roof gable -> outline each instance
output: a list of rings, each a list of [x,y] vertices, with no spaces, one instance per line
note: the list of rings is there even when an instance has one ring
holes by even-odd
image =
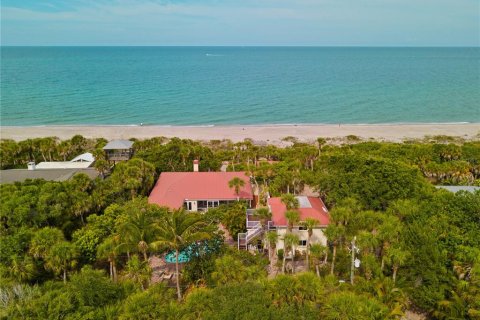
[[[94,162],[95,160],[95,159],[92,153],[87,152],[80,155],[69,161],[72,162]]]

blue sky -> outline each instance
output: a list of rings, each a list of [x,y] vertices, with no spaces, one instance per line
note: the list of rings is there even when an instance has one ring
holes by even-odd
[[[480,0],[238,0],[186,0],[180,1],[142,0],[1,0],[1,45],[294,45],[333,46],[480,46]]]

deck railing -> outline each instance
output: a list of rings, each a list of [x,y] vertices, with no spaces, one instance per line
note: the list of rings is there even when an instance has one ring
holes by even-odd
[[[248,242],[254,238],[259,235],[263,232],[263,229],[260,223],[258,223],[258,225],[253,229],[251,229],[247,230],[246,241]]]
[[[255,209],[247,209],[246,214],[247,214],[246,221],[247,232],[238,234],[238,249],[243,246],[247,248],[250,241],[251,241],[265,231],[259,219],[255,215]],[[273,221],[268,221],[266,230],[272,230],[276,229],[275,225],[274,225]]]
[[[269,230],[273,230],[276,229],[276,228],[273,221],[268,221],[267,225],[267,229]]]
[[[247,221],[247,229],[253,229],[257,227],[257,225],[261,224],[260,223],[259,221]]]
[[[249,242],[258,236],[264,231],[260,222],[251,221],[251,224],[252,223],[250,228],[248,228],[246,233],[239,233],[238,236],[238,250],[242,246],[248,247]]]
[[[237,237],[237,242],[238,250],[240,250],[240,246],[245,245],[245,247],[247,246],[246,239],[246,237],[247,233],[239,233]]]

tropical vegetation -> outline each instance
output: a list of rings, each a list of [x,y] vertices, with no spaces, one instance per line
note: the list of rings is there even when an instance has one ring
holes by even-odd
[[[480,192],[451,192],[434,187],[439,184],[480,186],[480,142],[442,136],[401,143],[362,141],[354,137],[344,140],[319,139],[305,144],[289,136],[282,148],[271,145],[257,145],[251,140],[235,143],[224,139],[205,142],[158,137],[146,140],[134,140],[135,155],[131,160],[115,165],[108,163],[101,149],[107,140],[76,136],[71,139],[43,138],[22,141],[2,140],[0,144],[0,165],[2,169],[25,168],[29,161],[64,161],[84,152],[92,152],[97,158],[95,166],[100,175],[94,181],[80,174],[64,182],[33,180],[0,186],[0,319],[378,319],[399,319],[410,311],[431,319],[480,319]],[[221,225],[233,237],[245,230],[245,203],[240,201],[213,209],[202,215],[151,205],[146,199],[160,173],[167,171],[193,171],[193,159],[199,159],[200,171],[217,171],[225,160],[229,171],[246,171],[259,194],[257,214],[264,228],[265,252],[252,253],[226,245]],[[328,239],[327,247],[308,241],[306,253],[298,252],[298,239],[292,231],[279,238],[265,223],[271,217],[265,208],[267,196],[280,196],[287,207],[288,230],[300,224],[310,233],[319,223],[314,220],[300,221],[295,196],[312,190],[318,193],[330,210],[330,223],[324,232]],[[175,257],[188,248],[192,254],[187,264],[175,261],[173,281],[155,281],[154,259],[169,254]],[[360,266],[353,269],[354,283],[350,284],[353,239]],[[232,181],[229,187],[238,194],[242,182]],[[292,270],[284,267],[283,258],[292,257]],[[285,250],[276,250],[277,241],[285,241]],[[299,271],[303,263],[308,271]]]

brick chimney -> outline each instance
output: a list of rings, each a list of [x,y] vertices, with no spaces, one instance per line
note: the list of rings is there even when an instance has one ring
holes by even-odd
[[[194,172],[198,172],[199,170],[199,160],[193,160],[193,170]]]

